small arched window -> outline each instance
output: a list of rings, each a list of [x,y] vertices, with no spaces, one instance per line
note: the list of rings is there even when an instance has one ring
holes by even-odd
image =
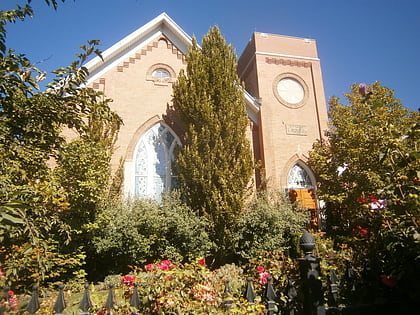
[[[168,70],[162,68],[158,68],[152,72],[151,76],[156,79],[159,80],[163,81],[163,80],[171,78],[171,76]]]
[[[159,64],[155,64],[151,67],[149,69],[146,75],[146,80],[151,81],[153,81],[155,85],[162,85],[164,86],[169,84],[175,82],[176,78],[175,71],[168,65],[161,63],[157,63]]]
[[[137,144],[134,155],[134,177],[134,195],[138,197],[145,197],[160,200],[162,192],[173,189],[176,185],[176,178],[173,173],[174,151],[176,146],[180,145],[179,139],[173,131],[166,125],[162,123],[157,123],[144,133]]]

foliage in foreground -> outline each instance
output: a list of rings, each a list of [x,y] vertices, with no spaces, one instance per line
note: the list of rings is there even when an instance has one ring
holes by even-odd
[[[95,271],[97,278],[105,273],[121,273],[126,272],[129,265],[140,265],[154,262],[161,259],[168,259],[178,262],[185,262],[199,256],[205,256],[212,250],[213,246],[208,234],[209,223],[189,208],[180,202],[176,194],[165,196],[161,203],[151,200],[142,199],[123,203],[118,202],[111,205],[101,213],[96,223],[97,225],[93,242],[98,254],[98,268],[102,265],[104,269]]]
[[[86,240],[86,232],[81,225],[92,221],[98,209],[101,197],[105,195],[110,175],[109,162],[112,141],[121,123],[119,117],[109,110],[108,101],[103,95],[88,88],[80,88],[85,82],[88,70],[82,65],[90,55],[100,53],[95,47],[99,41],[91,41],[81,47],[82,51],[68,67],[60,68],[53,72],[54,78],[48,85],[48,90],[40,92],[38,83],[46,78],[47,74],[36,68],[25,56],[6,49],[6,24],[33,15],[29,0],[26,6],[13,10],[0,12],[0,240],[0,265],[10,283],[19,284],[47,281],[52,281],[56,278],[83,276],[81,267],[84,263],[86,249],[89,244],[79,239]],[[64,129],[72,131],[81,138],[69,144],[63,134]],[[88,173],[80,166],[84,163],[92,169]],[[57,6],[57,1],[44,1],[50,5]],[[100,152],[101,160],[95,156]],[[51,165],[58,166],[52,171]],[[90,209],[84,208],[88,202]],[[90,216],[78,216],[83,213]]]
[[[129,266],[140,265],[157,261],[161,259],[169,259],[175,262],[188,262],[199,256],[208,257],[210,267],[215,268],[214,258],[217,246],[210,237],[211,223],[181,202],[177,193],[165,195],[161,203],[151,200],[137,200],[130,202],[117,202],[111,205],[101,213],[96,222],[93,243],[99,256],[98,261],[105,262],[97,265],[105,269],[95,269],[96,279],[100,279],[102,274],[127,272]],[[238,218],[237,223],[231,225],[236,246],[231,253],[235,263],[246,263],[262,251],[288,250],[291,246],[291,242],[296,234],[301,234],[308,222],[308,217],[306,213],[294,208],[279,192],[270,194],[261,194],[254,199],[250,200],[244,213]]]
[[[353,249],[349,258],[359,270],[367,270],[362,278],[363,284],[367,289],[362,298],[374,301],[381,292],[381,283],[392,285],[394,297],[418,299],[420,271],[420,192],[419,113],[410,111],[402,106],[393,96],[393,91],[375,83],[369,86],[362,84],[352,86],[352,91],[346,95],[351,105],[342,105],[336,97],[330,101],[331,129],[326,142],[315,144],[309,162],[319,177],[319,196],[326,202],[328,235],[334,240],[336,247],[345,247]]]

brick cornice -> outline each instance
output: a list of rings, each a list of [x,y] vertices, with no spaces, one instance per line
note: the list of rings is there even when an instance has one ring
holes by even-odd
[[[275,57],[266,57],[265,60],[265,62],[269,64],[284,65],[295,66],[299,67],[303,67],[307,68],[311,67],[311,62],[307,61],[299,60],[288,59]]]

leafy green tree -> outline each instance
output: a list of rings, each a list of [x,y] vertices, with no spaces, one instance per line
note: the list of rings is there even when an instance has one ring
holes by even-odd
[[[102,196],[109,177],[109,152],[121,122],[119,118],[109,110],[108,101],[100,94],[88,88],[81,88],[86,79],[88,73],[83,64],[91,54],[100,54],[96,47],[98,41],[89,41],[87,45],[81,46],[82,50],[77,59],[67,67],[58,69],[54,72],[56,77],[48,86],[48,91],[39,91],[38,82],[44,77],[44,73],[33,65],[25,56],[6,49],[6,24],[33,15],[29,0],[25,7],[18,6],[16,10],[0,12],[0,236],[1,240],[0,255],[0,268],[4,271],[10,282],[36,282],[75,271],[79,268],[84,258],[83,252],[68,252],[68,246],[73,232],[80,232],[80,224],[75,226],[75,217],[82,212],[82,204],[77,200],[97,200]],[[76,165],[69,166],[69,161],[83,150],[88,151],[79,165],[88,160],[99,161],[91,173]],[[62,131],[69,128],[80,134],[80,139],[68,145]],[[99,151],[105,158],[98,160],[95,156]],[[70,178],[57,177],[58,174],[67,175],[72,171]],[[69,184],[70,180],[79,184],[78,189]],[[57,6],[57,1],[45,1],[49,5]],[[51,166],[58,162],[58,167],[53,172]],[[70,150],[71,147],[84,148]],[[102,181],[95,182],[98,176]]]
[[[362,285],[366,290],[359,292],[365,300],[393,289],[388,299],[418,299],[419,286],[418,282],[420,266],[419,256],[420,248],[420,194],[419,123],[419,113],[410,111],[399,103],[392,90],[382,86],[378,82],[369,86],[363,85],[352,85],[351,92],[346,95],[350,105],[342,105],[337,97],[330,100],[330,112],[331,126],[327,139],[322,143],[316,143],[310,155],[309,163],[318,175],[319,185],[319,196],[326,202],[328,230],[329,234],[337,243],[345,243],[347,248],[353,251],[352,259],[353,266],[361,271],[367,260],[369,268],[360,273]]]
[[[248,122],[243,92],[236,71],[236,56],[231,45],[227,45],[218,28],[214,26],[203,39],[201,49],[197,44],[195,39],[187,57],[187,67],[185,72],[181,72],[173,90],[174,94],[173,100],[175,110],[184,124],[186,129],[183,139],[184,145],[180,151],[176,161],[176,168],[182,194],[188,205],[209,219],[213,225],[212,236],[218,246],[217,259],[221,261],[227,257],[233,243],[233,233],[232,228],[242,212],[245,193],[250,182],[253,166],[250,147],[246,137],[246,130]]]
[[[315,143],[310,155],[309,164],[318,176],[319,186],[318,193],[320,198],[326,203],[327,217],[327,227],[329,231],[342,229],[341,233],[362,224],[369,218],[363,209],[359,207],[361,200],[374,196],[377,198],[377,192],[387,184],[388,176],[392,172],[391,161],[392,155],[384,153],[406,148],[406,142],[400,140],[418,119],[418,113],[410,111],[401,105],[394,95],[393,91],[377,82],[369,86],[352,85],[350,93],[345,94],[350,105],[341,104],[339,98],[334,97],[329,101],[330,107],[329,111],[330,127],[327,138]]]

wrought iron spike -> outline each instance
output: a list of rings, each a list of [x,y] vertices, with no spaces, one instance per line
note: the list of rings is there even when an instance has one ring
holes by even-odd
[[[39,302],[38,289],[39,289],[38,285],[34,285],[32,295],[29,303],[26,308],[26,309],[29,313],[30,314],[34,314],[39,310],[40,306]]]
[[[268,282],[266,283],[265,296],[265,297],[267,301],[267,314],[270,315],[274,314],[274,313],[276,310],[276,306],[277,294],[276,294],[272,285],[272,278],[270,277],[267,278]]]
[[[244,294],[244,298],[250,303],[254,303],[254,301],[256,297],[252,283],[252,279],[251,278],[247,278],[247,284],[246,289]]]
[[[63,311],[66,307],[66,303],[64,298],[64,294],[63,289],[64,291],[64,286],[65,285],[61,284],[57,287],[59,288],[59,293],[57,297],[56,301],[53,308],[57,315],[58,314],[62,314]]]
[[[134,283],[134,286],[133,293],[130,299],[130,306],[131,306],[138,309],[140,308],[140,300],[138,292],[138,284],[136,283]]]
[[[81,314],[88,314],[89,310],[93,305],[90,298],[89,289],[89,284],[85,282],[84,287],[85,288],[84,293],[82,299],[79,305],[79,309],[80,309],[84,312]]]
[[[230,285],[230,280],[226,279],[228,280],[225,280],[224,297],[223,305],[226,310],[230,309],[232,306],[234,299],[233,301]]]
[[[266,283],[265,296],[268,302],[269,301],[276,301],[277,299],[277,295],[274,290],[272,283],[272,278],[270,277],[267,278],[268,282]]]
[[[109,285],[109,289],[107,299],[105,304],[105,308],[108,310],[110,310],[114,308],[112,307],[116,304],[115,297],[113,289],[114,288],[114,284],[110,283]]]

